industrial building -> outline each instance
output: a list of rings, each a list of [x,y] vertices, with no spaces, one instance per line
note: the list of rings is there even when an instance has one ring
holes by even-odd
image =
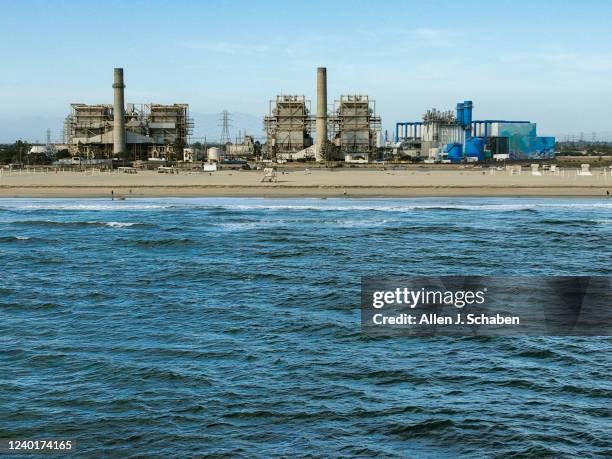
[[[375,114],[375,102],[366,95],[343,95],[335,102],[332,114],[328,113],[327,100],[327,75],[326,68],[321,67],[317,69],[317,107],[316,116],[310,116],[310,102],[303,96],[277,96],[276,101],[271,101],[269,115],[265,117],[264,122],[267,135],[267,149],[269,158],[284,159],[313,159],[319,162],[340,157],[349,162],[366,162],[371,158],[377,143],[377,135],[381,129],[381,118]],[[314,145],[311,134],[313,126],[316,126],[316,142]]]
[[[381,129],[381,118],[375,114],[375,102],[366,95],[345,95],[335,102],[333,115],[329,118],[334,146],[338,147],[346,162],[367,162],[372,158],[377,142],[377,134]]]
[[[520,160],[553,158],[555,153],[555,137],[537,137],[536,124],[528,121],[484,120],[473,120],[472,114],[473,106],[472,101],[457,103],[455,114],[451,111],[441,112],[435,109],[427,111],[423,116],[422,121],[404,122],[396,122],[396,153],[401,157],[421,158],[431,161],[448,161],[452,162],[471,161],[483,161],[487,159],[501,159]]]
[[[267,137],[267,156],[272,158],[285,159],[293,159],[294,155],[313,145],[313,140],[311,134],[313,119],[310,114],[310,101],[302,95],[278,95],[275,101],[270,101],[269,114],[264,120],[264,124]]]
[[[227,143],[225,146],[225,157],[230,158],[236,158],[251,159],[255,156],[256,150],[256,145],[253,136],[248,135],[244,135],[244,137],[241,141],[234,144],[232,143]]]
[[[186,146],[193,129],[193,123],[190,117],[188,104],[175,104],[171,105],[153,104],[124,104],[124,96],[123,69],[115,69],[114,90],[114,103],[93,105],[79,104],[71,104],[71,112],[65,121],[64,128],[69,150],[72,155],[87,158],[109,158],[121,155],[125,158],[138,160],[174,157],[178,159],[183,156],[182,148]]]

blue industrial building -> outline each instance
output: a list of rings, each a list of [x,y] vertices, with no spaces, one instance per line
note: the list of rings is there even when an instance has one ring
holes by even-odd
[[[398,143],[405,143],[407,147],[415,151],[421,151],[420,155],[432,159],[444,158],[454,162],[460,162],[465,160],[482,161],[491,158],[517,160],[542,159],[555,158],[555,137],[538,137],[535,123],[528,121],[518,121],[487,119],[483,120],[474,120],[472,115],[473,107],[472,101],[465,101],[457,104],[455,113],[430,110],[423,117],[423,121],[396,122],[395,138]]]

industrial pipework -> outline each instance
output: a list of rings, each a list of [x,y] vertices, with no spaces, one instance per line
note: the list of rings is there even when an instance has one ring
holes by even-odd
[[[462,103],[457,103],[456,109],[458,114],[456,116],[458,124],[462,126],[464,130],[464,134],[462,150],[462,155],[465,156],[467,150],[468,144],[471,139],[472,133],[472,115],[473,105],[472,101],[465,101]]]
[[[317,70],[317,103],[316,126],[316,145],[315,149],[316,161],[319,162],[325,161],[326,157],[327,137],[327,84],[326,67],[319,67]]]
[[[126,140],[125,117],[124,92],[125,87],[123,77],[123,68],[114,68],[114,82],[113,86],[114,92],[113,119],[113,152],[115,156],[126,152]]]
[[[420,137],[420,127],[425,123],[421,122],[397,122],[395,132],[395,141],[398,142],[402,138],[415,138]]]
[[[457,121],[466,131],[466,138],[469,138],[471,134],[472,122],[472,115],[473,105],[472,101],[465,101],[462,103],[457,103],[456,109],[457,115],[456,114]]]

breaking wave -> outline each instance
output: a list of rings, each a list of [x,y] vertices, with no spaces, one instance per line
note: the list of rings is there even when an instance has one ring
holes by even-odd
[[[19,236],[0,236],[0,242],[6,243],[5,242],[25,241],[32,239],[31,237],[27,236],[21,236],[17,235]]]
[[[55,227],[86,227],[90,226],[99,227],[121,228],[138,227],[153,227],[153,224],[137,222],[120,222],[112,221],[108,222],[100,221],[64,221],[42,220],[21,220],[21,221],[10,222],[17,225],[30,226]]]

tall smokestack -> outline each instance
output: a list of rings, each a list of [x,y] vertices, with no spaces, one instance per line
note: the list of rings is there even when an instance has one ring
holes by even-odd
[[[327,129],[327,84],[326,67],[319,67],[317,70],[317,103],[316,126],[316,161],[319,162],[325,161],[326,157]]]
[[[114,92],[114,101],[113,116],[114,120],[113,137],[114,143],[113,152],[115,156],[126,152],[126,141],[125,118],[124,91],[123,68],[114,68],[114,82],[113,86]]]

